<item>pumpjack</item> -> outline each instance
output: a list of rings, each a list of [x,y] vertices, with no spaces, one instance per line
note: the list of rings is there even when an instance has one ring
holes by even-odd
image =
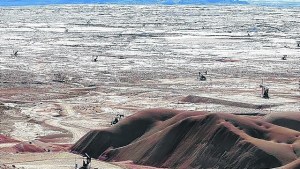
[[[124,118],[124,115],[121,114],[117,114],[114,119],[114,120],[111,121],[111,125],[115,125],[116,124],[123,118]]]
[[[262,98],[269,99],[270,98],[269,95],[269,88],[265,85],[263,83],[263,79],[262,81],[262,85],[261,83],[260,88],[262,88],[262,94],[261,92]]]
[[[206,77],[200,72],[199,73],[199,80],[202,81],[206,81]],[[207,75],[207,72],[206,73]]]
[[[287,55],[283,55],[282,60],[287,60]]]
[[[98,56],[97,56],[93,58],[93,62],[97,62],[98,58]]]
[[[91,169],[91,157],[86,153],[85,153],[83,161],[83,165],[78,169]]]

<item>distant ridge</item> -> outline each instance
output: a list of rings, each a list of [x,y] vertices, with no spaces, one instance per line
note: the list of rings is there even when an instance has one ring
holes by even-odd
[[[300,7],[300,0],[248,0],[246,1],[250,4],[262,6],[267,6],[284,7]]]
[[[16,6],[37,5],[45,5],[64,4],[164,4],[168,5],[179,4],[249,4],[244,0],[1,0],[0,2],[0,6]]]
[[[153,4],[170,5],[199,5],[212,4],[224,5],[237,4],[247,4],[261,6],[287,7],[300,7],[300,0],[0,0],[0,6],[18,6],[45,5],[68,4],[111,4],[134,5],[149,5]]]

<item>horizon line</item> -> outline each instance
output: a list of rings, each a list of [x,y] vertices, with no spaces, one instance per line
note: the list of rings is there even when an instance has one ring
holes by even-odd
[[[241,5],[257,6],[270,7],[300,7],[300,2],[295,2],[275,3],[250,3],[246,1],[242,1],[222,2],[201,2],[197,3],[193,2],[190,3],[186,2],[177,2],[167,0],[163,0],[159,2],[159,0],[157,2],[149,1],[135,2],[131,1],[113,0],[110,2],[104,2],[100,0],[101,1],[95,2],[65,2],[48,2],[42,3],[44,2],[38,3],[40,2],[34,3],[27,2],[23,3],[14,3],[12,2],[4,3],[0,1],[0,7],[16,7],[37,6],[48,6],[69,5],[129,5],[127,6],[136,5],[153,5],[170,6],[174,6],[179,5],[177,6],[192,5],[212,5],[220,6]]]

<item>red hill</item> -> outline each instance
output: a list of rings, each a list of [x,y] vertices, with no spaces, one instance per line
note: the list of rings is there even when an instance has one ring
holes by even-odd
[[[125,161],[129,160],[137,164],[166,168],[266,168],[270,168],[288,165],[297,167],[299,163],[296,161],[300,155],[300,132],[287,128],[272,124],[260,119],[222,113],[209,113],[193,111],[185,111],[162,109],[149,109],[137,113],[123,120],[113,127],[102,130],[92,130],[83,137],[71,148],[74,152],[83,154],[86,153],[93,157],[108,161]]]

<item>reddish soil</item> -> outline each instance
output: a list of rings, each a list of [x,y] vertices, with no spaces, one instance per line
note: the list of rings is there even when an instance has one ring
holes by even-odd
[[[289,164],[298,166],[297,160],[300,156],[300,132],[292,129],[272,124],[260,118],[259,119],[230,114],[220,113],[211,113],[192,111],[184,111],[165,109],[149,109],[137,113],[123,120],[113,127],[107,129],[90,131],[75,144],[71,149],[74,152],[82,154],[86,153],[93,157],[108,161],[131,161],[135,164],[165,168],[260,168],[269,168],[278,167]],[[294,124],[298,126],[300,122]]]
[[[20,142],[16,140],[4,135],[0,134],[0,144],[3,143],[9,143]]]
[[[220,104],[230,106],[246,108],[257,109],[264,109],[276,106],[280,106],[279,105],[275,105],[265,104],[258,105],[247,103],[242,103],[237,101],[237,102],[225,100],[217,99],[213,98],[203,97],[190,95],[181,99],[182,102],[197,103],[207,103]]]
[[[274,113],[267,116],[266,117],[266,121],[271,123],[274,124],[288,128],[295,130],[300,132],[300,117],[299,112],[286,112],[282,113]]]
[[[0,151],[3,152],[18,153],[29,152],[33,153],[40,152],[49,152],[68,151],[71,146],[70,144],[50,144],[38,141],[33,141],[35,142],[20,142],[10,147],[6,147],[0,148]]]
[[[300,159],[298,159],[282,167],[284,169],[299,169],[300,167]]]
[[[124,168],[129,169],[162,169],[164,168],[150,167],[152,166],[137,165],[135,164],[131,161],[123,161],[121,162],[116,162],[112,163],[115,164]]]
[[[51,134],[53,135],[49,135],[40,137],[39,138],[38,140],[45,143],[63,143],[68,141],[72,136],[71,134]]]
[[[56,144],[48,145],[32,144],[31,144],[25,142],[18,144],[13,148],[15,148],[17,152],[45,152],[49,151],[53,152],[62,151],[67,151],[69,149],[70,145],[60,145]]]

